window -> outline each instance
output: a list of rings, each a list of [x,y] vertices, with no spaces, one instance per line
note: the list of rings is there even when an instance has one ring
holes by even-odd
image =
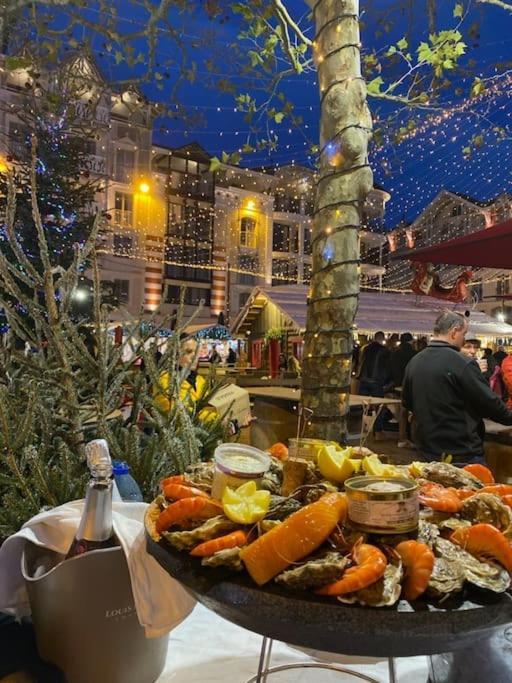
[[[462,205],[460,204],[457,205],[452,207],[451,211],[451,215],[452,217],[461,216],[462,214]]]
[[[211,264],[211,247],[199,248],[195,245],[177,244],[167,246],[166,255],[166,259],[175,263],[166,264],[165,271],[167,278],[190,281],[205,282],[211,282],[211,268],[205,268],[191,267],[194,265],[207,265]]]
[[[133,197],[131,194],[119,192],[115,192],[115,223],[118,225],[129,228],[133,227]]]
[[[240,245],[242,246],[254,248],[256,245],[256,219],[246,216],[242,218],[240,224]]]
[[[274,223],[273,228],[273,251],[286,252],[291,252],[298,253],[298,230],[296,226],[282,223]]]
[[[304,284],[309,284],[311,280],[312,269],[312,265],[309,263],[304,263],[303,270],[303,280]]]
[[[116,153],[116,160],[114,179],[119,182],[128,183],[132,182],[133,178],[135,163],[135,150],[118,149]]]
[[[113,290],[114,296],[118,299],[119,303],[127,304],[129,300],[129,287],[130,283],[129,280],[114,279],[114,286]]]
[[[306,226],[304,229],[304,254],[309,255],[312,253],[312,228]]]
[[[272,273],[273,277],[272,284],[274,286],[290,284],[296,284],[297,280],[297,263],[295,260],[279,259],[272,259]]]
[[[185,290],[185,298],[184,303],[187,305],[198,306],[203,299],[205,306],[210,306],[210,298],[211,300],[210,290],[201,288],[190,287]],[[176,285],[167,285],[166,292],[166,303],[173,304],[180,304],[180,298],[181,288]]]
[[[238,284],[253,286],[256,284],[257,275],[252,273],[257,273],[259,264],[258,257],[250,255],[243,254],[238,256],[238,269],[245,272],[238,273]]]
[[[119,254],[124,254],[128,253],[131,249],[133,244],[133,238],[130,236],[115,234],[114,237],[114,253]]]

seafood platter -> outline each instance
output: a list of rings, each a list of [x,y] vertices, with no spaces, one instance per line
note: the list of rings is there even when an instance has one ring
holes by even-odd
[[[148,551],[204,604],[242,626],[288,642],[353,654],[393,655],[428,654],[464,647],[512,620],[512,601],[509,594],[512,569],[512,486],[495,483],[491,471],[480,464],[459,468],[445,462],[416,462],[406,466],[389,465],[366,448],[344,448],[332,442],[319,442],[307,457],[289,456],[287,446],[277,443],[266,454],[249,447],[225,444],[218,448],[213,462],[196,464],[183,474],[162,480],[161,492],[146,511]],[[340,630],[347,634],[341,644]]]

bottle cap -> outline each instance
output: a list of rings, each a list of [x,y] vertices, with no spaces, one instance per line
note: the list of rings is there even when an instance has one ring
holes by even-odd
[[[107,442],[105,439],[96,439],[87,443],[85,447],[85,452],[87,460],[87,465],[93,476],[107,478],[112,476],[112,463]]]
[[[113,462],[113,474],[116,475],[128,474],[130,471],[130,467],[125,461],[115,460]]]

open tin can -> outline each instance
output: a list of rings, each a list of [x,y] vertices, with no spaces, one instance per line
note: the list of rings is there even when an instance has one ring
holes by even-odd
[[[418,486],[415,481],[405,478],[397,477],[360,476],[349,479],[345,483],[345,488],[348,504],[348,518],[351,526],[365,532],[381,534],[401,534],[413,531],[418,528],[419,510]]]

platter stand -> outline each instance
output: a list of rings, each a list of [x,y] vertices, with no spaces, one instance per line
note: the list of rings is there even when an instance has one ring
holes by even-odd
[[[381,683],[377,679],[341,666],[333,663],[323,662],[301,662],[270,667],[273,639],[266,636],[264,636],[262,641],[257,674],[245,682],[248,683],[267,683],[267,678],[273,674],[287,670],[308,669],[320,669],[338,672],[371,683]],[[389,683],[396,683],[395,671],[393,658],[388,658]]]

